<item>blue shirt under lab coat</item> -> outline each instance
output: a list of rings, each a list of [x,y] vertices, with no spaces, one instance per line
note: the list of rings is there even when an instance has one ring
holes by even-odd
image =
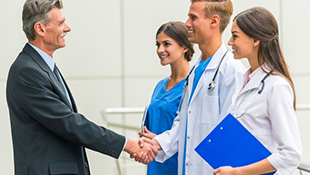
[[[185,78],[177,84],[168,91],[166,92],[168,76],[160,81],[156,86],[153,93],[150,104],[148,108],[146,120],[145,125],[150,131],[158,135],[162,133],[167,130],[170,130],[172,126],[174,118],[177,116],[177,112],[185,81]],[[167,175],[165,174],[173,175],[177,175],[178,166],[177,168],[178,161],[177,163],[178,152],[176,154],[167,160],[163,163],[156,162],[155,160],[148,164],[147,175]]]

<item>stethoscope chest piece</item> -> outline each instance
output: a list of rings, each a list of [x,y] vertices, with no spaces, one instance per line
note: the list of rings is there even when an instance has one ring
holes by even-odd
[[[208,90],[211,91],[215,88],[216,84],[213,80],[209,85]]]
[[[211,91],[216,87],[215,79],[219,70],[221,64],[228,51],[226,51],[222,57],[220,62],[217,68],[210,84],[209,85],[208,90]]]

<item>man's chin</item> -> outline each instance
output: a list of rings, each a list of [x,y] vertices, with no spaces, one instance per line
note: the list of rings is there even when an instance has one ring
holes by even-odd
[[[195,44],[199,44],[196,42],[197,41],[192,38],[190,38],[188,39],[190,43]]]
[[[66,46],[66,43],[64,43],[60,45],[58,49],[63,48]]]

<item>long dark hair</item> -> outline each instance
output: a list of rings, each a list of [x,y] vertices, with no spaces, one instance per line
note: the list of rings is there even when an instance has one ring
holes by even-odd
[[[163,32],[167,35],[173,39],[181,46],[188,48],[188,50],[185,54],[185,59],[189,62],[192,58],[194,51],[193,46],[194,45],[189,42],[188,37],[189,37],[187,28],[185,27],[183,22],[175,21],[171,21],[173,22],[164,23],[166,24],[161,25],[156,34],[156,38],[159,33]]]
[[[253,7],[238,14],[234,19],[241,30],[247,35],[252,38],[260,41],[258,52],[258,62],[260,66],[265,63],[269,69],[270,68],[273,74],[278,74],[287,79],[291,86],[293,90],[294,94],[294,102],[293,106],[296,111],[296,99],[294,85],[287,65],[283,55],[279,40],[278,24],[275,18],[270,11],[262,7]],[[267,73],[271,73],[269,72],[263,70]]]

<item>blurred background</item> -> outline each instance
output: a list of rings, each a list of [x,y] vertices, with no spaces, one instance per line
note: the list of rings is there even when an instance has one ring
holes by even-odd
[[[63,11],[67,18],[67,24],[73,29],[66,38],[67,46],[55,52],[54,57],[73,94],[80,113],[84,114],[91,121],[126,135],[129,139],[138,139],[138,135],[143,109],[149,102],[154,88],[159,80],[169,75],[170,66],[162,67],[156,54],[155,39],[155,34],[160,25],[169,21],[180,21],[185,22],[190,4],[190,0],[158,0],[154,1],[146,0],[90,0],[86,1],[74,0],[63,0],[64,6]],[[280,29],[280,38],[285,57],[290,68],[295,85],[297,98],[297,114],[303,145],[303,161],[310,162],[310,130],[308,126],[310,110],[310,94],[308,90],[310,82],[310,71],[309,66],[310,60],[308,52],[310,36],[309,9],[310,1],[304,0],[296,0],[292,1],[284,0],[232,0],[234,7],[233,18],[237,13],[254,6],[262,6],[270,10],[277,19]],[[6,88],[6,80],[9,68],[27,41],[22,29],[21,13],[24,0],[5,1],[0,0],[0,31],[1,35],[0,46],[0,114],[1,118],[0,129],[0,137],[1,145],[0,154],[1,174],[14,174],[12,145],[10,124],[5,92]],[[146,166],[130,161],[126,153],[122,153],[121,158],[117,160],[87,149],[92,175],[99,175],[105,174],[114,175],[143,175],[146,171]],[[230,36],[231,22],[224,33],[223,41],[226,45]],[[127,113],[113,113],[116,108],[133,108]],[[196,45],[194,58],[190,63],[194,63],[201,54]],[[247,60],[241,61],[248,67]],[[300,174],[296,170],[295,174]]]

